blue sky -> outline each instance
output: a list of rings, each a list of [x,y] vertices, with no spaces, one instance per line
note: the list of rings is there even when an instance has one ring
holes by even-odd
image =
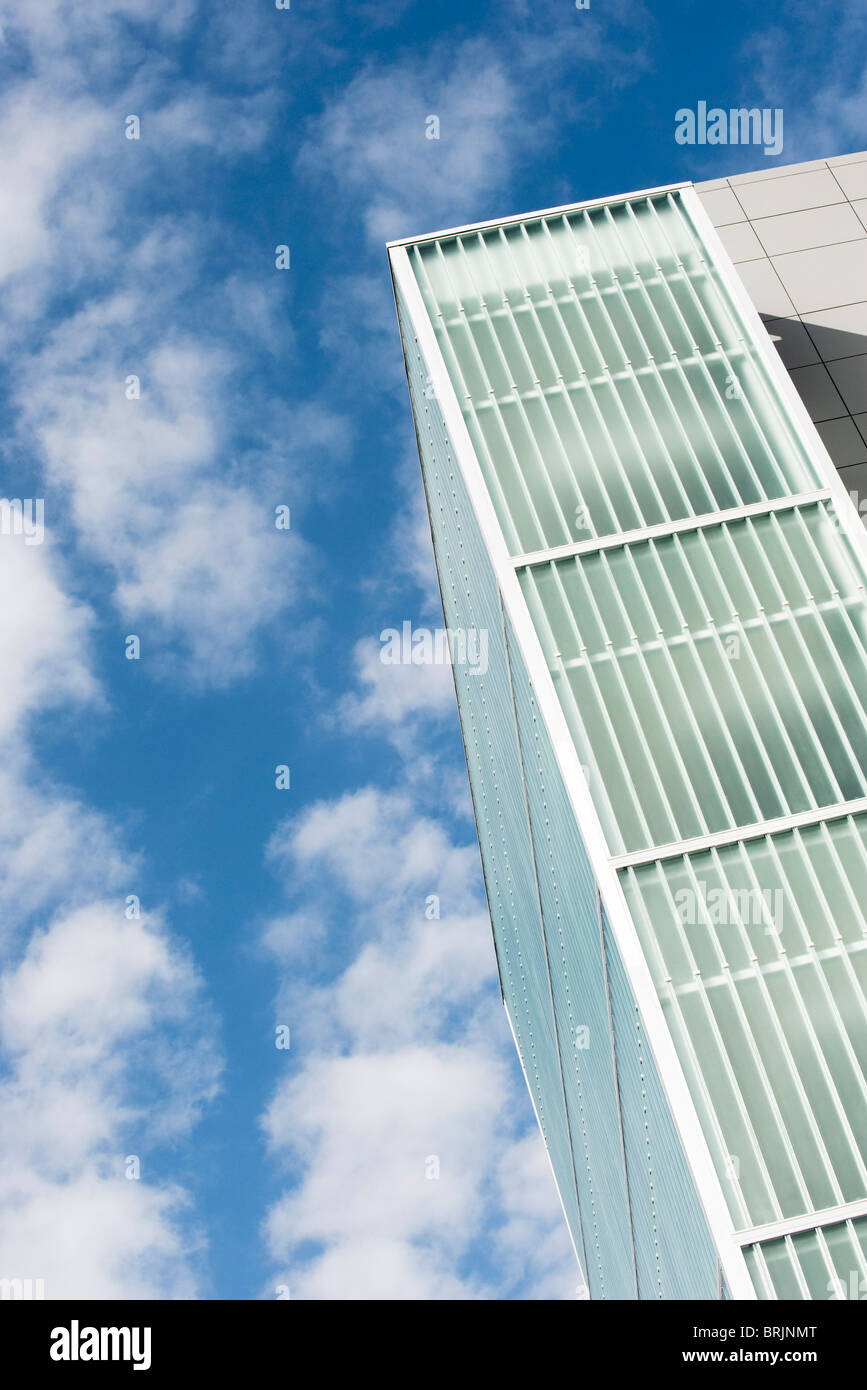
[[[45,498],[45,543],[0,536],[5,601],[0,617],[0,1275],[45,1278],[47,1296],[273,1298],[287,1286],[293,1298],[575,1298],[577,1271],[500,1003],[450,676],[442,667],[386,667],[377,659],[381,629],[441,621],[384,247],[386,239],[620,191],[762,167],[761,149],[677,145],[674,112],[697,104],[784,108],[783,164],[861,148],[867,99],[864,8],[857,3],[648,7],[630,2],[445,4],[205,4],[190,0],[104,0],[76,5],[1,3],[0,345],[4,496]],[[275,789],[278,764],[291,767],[291,789]],[[124,659],[128,635],[140,637],[141,659]],[[274,527],[278,506],[291,507],[291,530]],[[440,117],[440,140],[425,139],[427,115]],[[440,920],[424,917],[431,893],[441,896]],[[290,1026],[290,1049],[275,1047],[275,1027]],[[139,1156],[141,1178],[125,1177],[126,1156]],[[127,116],[140,118],[140,140],[125,138]],[[286,244],[291,268],[275,268],[275,247]]]

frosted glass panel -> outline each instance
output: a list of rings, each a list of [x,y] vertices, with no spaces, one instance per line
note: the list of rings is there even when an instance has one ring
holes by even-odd
[[[815,469],[777,399],[774,385],[677,193],[421,242],[409,254],[508,543],[517,554],[818,488]]]
[[[824,1227],[749,1247],[745,1252],[750,1272],[760,1297],[785,1300],[867,1300],[867,1219],[860,1219]]]
[[[859,816],[621,871],[621,882],[738,1230],[867,1197],[867,1030],[864,1025],[867,960],[867,817]]]
[[[823,503],[528,567],[519,573],[574,741],[590,773],[590,785],[614,855],[858,798],[867,792],[867,623],[863,577],[848,542]]]

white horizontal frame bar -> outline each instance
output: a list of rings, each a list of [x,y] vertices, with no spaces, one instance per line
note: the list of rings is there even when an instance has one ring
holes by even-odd
[[[552,561],[614,548],[754,517],[808,506],[830,499],[832,495],[830,487],[809,492],[790,495],[653,525],[519,555],[512,560],[515,568],[531,567]]]
[[[612,206],[636,199],[673,192],[692,186],[691,181],[683,181],[610,197],[600,197],[546,209],[500,218],[496,218],[386,242],[386,249],[390,250],[449,237],[531,221],[551,216],[557,216],[604,206]]]
[[[853,800],[720,831],[629,853],[610,858],[611,866],[618,870],[690,854],[810,826],[867,812],[867,796]]]
[[[741,1246],[757,1244],[787,1236],[867,1216],[867,1197],[852,1202],[795,1217],[772,1222],[735,1233],[735,1238]]]

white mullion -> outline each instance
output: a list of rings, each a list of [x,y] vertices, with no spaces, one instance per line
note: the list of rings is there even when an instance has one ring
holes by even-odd
[[[831,592],[833,610],[842,617],[856,648],[860,648],[862,654],[867,658],[867,640],[853,621],[847,605],[839,591],[833,575],[826,564],[820,546],[810,532],[800,512],[798,518],[800,528],[810,544],[817,565],[827,578]],[[820,629],[827,637],[829,649],[840,674],[847,685],[854,703],[867,716],[867,701],[857,693],[842,657],[823,621]],[[789,553],[794,557],[794,549],[782,529],[778,524],[780,536]],[[864,583],[855,586],[861,591],[860,604],[864,606]],[[798,578],[805,580],[800,568],[796,563]],[[816,601],[807,591],[807,596],[818,609]],[[860,772],[861,766],[859,761],[858,767]]]
[[[705,278],[716,303],[736,338],[755,337],[758,353],[752,364],[769,389],[776,408],[776,420],[802,469],[814,479],[834,478],[833,492],[839,497],[846,495],[836,469],[822,443],[801,397],[770,338],[765,325],[729,257],[694,188],[677,190],[674,203],[665,194],[665,202],[677,210],[696,242],[705,271]],[[741,398],[752,416],[748,395],[744,391]],[[711,269],[715,270],[722,285],[722,290],[712,274]],[[861,553],[867,559],[867,545]],[[765,434],[755,422],[760,436]]]
[[[724,528],[724,537],[731,559],[755,605],[758,621],[768,641],[771,659],[778,666],[774,676],[780,676],[801,716],[801,732],[805,734],[830,785],[842,799],[844,792],[827,756],[802,694],[792,676],[787,659],[751,576],[750,570],[728,528]],[[762,669],[759,659],[748,644],[760,680],[768,694],[768,705],[787,745],[794,769],[801,783],[801,789],[809,803],[815,801],[816,795],[810,782],[807,770],[784,721],[777,701],[772,696],[773,684]],[[769,562],[761,539],[749,519],[744,523],[777,593],[777,599],[782,615],[789,613],[790,603]],[[805,651],[808,666],[812,666],[819,690],[826,693],[826,687],[809,656]],[[791,807],[791,797],[783,796],[783,802]],[[770,764],[769,749],[764,748]],[[741,626],[746,633],[746,624]]]
[[[796,1247],[791,1235],[787,1235],[782,1239],[791,1270],[794,1274],[804,1301],[812,1301],[812,1294],[799,1258]]]
[[[512,463],[514,475],[524,496],[530,516],[540,537],[545,540],[545,531],[538,513],[522,467],[512,444],[508,428],[490,382],[490,378],[473,331],[466,319],[466,314],[447,263],[441,244],[438,240],[435,244],[439,262],[464,323],[466,339],[481,379],[489,383],[489,394],[494,415],[498,422],[502,439]],[[498,477],[496,465],[479,420],[471,392],[467,389],[468,383],[461,372],[460,379],[463,383],[465,396],[476,419],[480,438],[483,442],[488,459],[491,476]],[[518,545],[520,540],[516,523],[504,495],[506,515],[511,522]],[[502,356],[490,316],[488,316],[487,325],[491,340]],[[508,363],[503,359],[503,365],[509,377]]]
[[[491,335],[513,388],[512,400],[520,414],[526,434],[536,459],[537,472],[547,488],[566,535],[571,534],[569,525],[564,514],[541,450],[536,441],[536,434],[528,417],[522,394],[513,380],[514,373],[503,344],[497,332],[493,316],[487,313],[487,303],[475,277],[463,238],[458,238],[457,243],[466,273],[475,290],[486,313]],[[519,356],[523,356],[525,367],[537,384],[536,398],[547,408],[546,402],[533,363],[526,346],[506,291],[499,287],[497,291],[502,297],[502,306],[506,320],[511,325],[513,341],[517,348]],[[499,276],[495,273],[481,233],[477,236],[496,287]]]
[[[666,713],[649,668],[641,643],[636,640],[635,648],[639,655],[648,688],[660,712],[661,721],[675,755],[682,781],[698,821],[707,830],[708,824],[697,795],[671,720]],[[704,746],[707,769],[715,784],[722,805],[727,805],[727,798],[684,692],[683,683],[678,674],[668,643],[662,634],[659,646],[660,654],[665,662],[674,685],[678,689],[683,707],[697,743]],[[658,616],[631,550],[627,549],[626,554],[637,588],[657,632],[661,633]],[[609,580],[622,609],[628,618],[624,602],[608,565],[607,556],[600,557],[609,573]],[[669,596],[682,621],[683,615],[669,586]],[[678,819],[672,810],[670,818],[672,825],[677,829]]]
[[[762,747],[762,737],[748,700],[731,670],[731,661],[723,646],[723,641],[716,623],[711,614],[706,584],[702,587],[682,547],[679,547],[683,571],[701,608],[705,611],[707,624],[715,649],[731,679],[729,688],[739,708],[746,727],[751,730],[757,746]],[[708,696],[709,707],[713,709],[725,742],[729,745],[729,752],[739,771],[743,789],[757,816],[761,816],[761,808],[742,754],[726,723],[709,674],[702,661],[693,636],[690,646],[702,684]],[[709,573],[715,577],[732,614],[730,599],[714,557],[710,555]],[[769,762],[768,775],[782,806],[787,803],[773,763]],[[661,572],[673,591],[673,586],[658,555],[655,544],[652,549]],[[735,636],[744,631],[744,623],[734,615],[733,627]],[[730,800],[726,795],[725,799],[734,822],[738,820],[732,809]]]
[[[778,1297],[761,1244],[748,1247],[752,1256],[751,1269],[751,1277],[754,1283],[761,1282],[761,1291],[757,1290],[757,1296],[768,1301],[776,1301]],[[802,1294],[806,1299],[809,1295],[801,1273],[799,1282],[802,1289]]]
[[[624,781],[627,786],[632,782],[628,749],[624,750],[622,740],[609,714],[606,700],[602,696],[592,661],[588,652],[585,658],[586,666],[613,747],[616,751],[620,761]],[[552,565],[551,572],[563,606],[574,629],[578,649],[586,650],[557,566]],[[607,630],[594,595],[580,567],[576,565],[576,576],[586,595],[600,632],[604,635]],[[656,783],[661,802],[666,803],[665,794],[650,750],[642,733],[638,741],[651,778]],[[611,656],[611,668],[627,708],[634,708],[621,671],[615,658]],[[652,838],[652,832],[643,807],[634,800],[633,805],[638,820],[648,838]],[[620,819],[615,813],[612,820],[620,839],[624,840]],[[598,763],[591,741],[588,745],[588,753]],[[571,687],[568,674],[564,668],[562,677]]]
[[[867,1253],[858,1237],[854,1219],[847,1220],[848,1233],[853,1255],[859,1266],[862,1276],[862,1281],[867,1278]]]
[[[809,547],[811,556],[827,580],[831,592],[827,601],[818,601],[809,590],[804,572],[794,547],[775,516],[770,523],[785,553],[795,579],[803,588],[802,600],[808,611],[817,617],[815,628],[843,683],[847,689],[856,713],[867,716],[867,706],[856,690],[837,647],[832,638],[823,609],[826,604],[831,611],[840,614],[854,635],[856,630],[833,576],[827,568],[822,557],[821,548],[799,512],[798,519],[803,539]],[[833,702],[826,682],[799,626],[791,606],[787,604],[787,614],[819,687],[825,692],[830,713],[842,740],[849,748],[852,767],[857,779],[864,780],[864,768]],[[782,593],[782,587],[766,554],[762,551],[767,570],[778,590]]]
[[[631,307],[617,271],[610,270],[620,304],[643,348],[654,379],[658,385],[662,398],[667,402],[673,421],[694,464],[694,477],[703,485],[712,503],[717,501],[704,479],[700,463],[682,426],[640,322]],[[689,514],[695,510],[677,464],[657,424],[654,412],[642,389],[634,367],[630,361],[628,379],[633,386],[668,465],[670,475],[676,489],[680,491],[682,502]],[[599,242],[599,236],[590,213],[583,213],[583,223],[588,227],[604,264],[606,259]],[[658,501],[665,513],[670,513],[670,508],[656,486],[653,470],[648,469],[649,480],[658,494]],[[630,257],[626,256],[626,261],[641,285],[640,272],[632,263]],[[609,211],[604,209],[609,221],[613,220]],[[668,342],[667,335],[659,324],[664,339]],[[614,326],[614,319],[609,312],[609,322]],[[620,335],[615,334],[619,342]]]
[[[669,511],[655,481],[654,474],[619,391],[614,376],[606,363],[604,367],[604,377],[611,398],[631,439],[634,448],[643,465],[645,482],[649,485],[660,511],[664,516]],[[587,273],[593,299],[607,324],[613,340],[619,344],[619,335],[595,276],[589,269]],[[658,428],[646,402],[640,397],[644,403],[647,422],[653,432],[658,433]],[[635,490],[626,468],[621,463],[621,474],[633,494]],[[565,216],[562,221],[568,235],[575,238],[575,230]],[[639,517],[644,518],[644,511],[636,496],[636,512]],[[622,450],[615,449],[615,458],[619,458]],[[662,449],[666,452],[664,441],[660,438]],[[586,213],[581,213],[582,217],[589,221]],[[632,370],[624,351],[624,359]]]
[[[739,750],[731,738],[709,676],[697,647],[694,636],[690,633],[671,578],[659,553],[656,543],[651,543],[648,549],[663,584],[680,619],[682,632],[687,634],[686,648],[692,657],[693,667],[707,696],[709,708],[713,710],[717,725],[726,741],[730,744],[730,752],[740,772],[742,788],[756,815],[760,814],[760,806]],[[721,801],[733,821],[737,819],[728,796],[723,788],[709,748],[687,699],[683,681],[675,670],[675,677],[681,690],[684,706],[693,725],[712,775],[720,784]],[[682,550],[680,556],[683,570],[698,602],[707,615],[708,629],[717,650],[729,666],[728,658],[721,652],[722,642],[715,624],[708,611],[709,607],[704,594]],[[734,681],[735,694],[748,724],[754,728],[757,741],[758,733],[748,704]],[[771,768],[771,775],[775,780],[775,772]]]
[[[546,414],[553,439],[559,451],[566,475],[574,480],[570,463],[546,394],[539,381],[537,369],[533,361],[514,312],[506,296],[504,296],[510,320],[526,365],[532,374],[539,389],[536,397]],[[527,310],[536,326],[538,336],[555,377],[558,375],[557,364],[552,352],[530,291],[525,289],[524,293]],[[542,451],[536,447],[537,454],[566,535],[572,535],[572,529],[561,504],[553,478],[550,474]],[[523,279],[504,231],[500,228],[499,242],[505,249],[519,285]],[[492,265],[491,257],[483,237],[479,234],[487,264]],[[525,424],[529,427],[525,412]],[[534,438],[534,431],[529,432]]]
[[[740,1024],[747,1051],[752,1061],[756,1080],[763,1093],[781,1144],[786,1153],[792,1175],[799,1189],[805,1205],[809,1204],[811,1197],[805,1174],[791,1140],[788,1127],[778,1101],[775,1088],[757,1044],[756,1036],[737,988],[726,965],[722,945],[710,919],[710,911],[702,893],[692,857],[684,858],[684,867],[691,881],[693,894],[701,915],[707,919],[704,924],[716,952],[731,1005]],[[744,1099],[743,1112],[770,1187],[771,1201],[781,1211],[779,1194],[764,1160],[764,1151],[743,1091],[703,978],[690,951],[693,968],[693,982],[699,990],[707,1011],[714,1020],[714,1032],[731,1073],[738,1096]],[[663,882],[675,908],[667,876],[663,873]],[[781,1030],[777,1029],[778,1039],[785,1045]]]
[[[682,280],[691,295],[694,305],[719,347],[720,355],[734,380],[738,380],[727,352],[705,309],[679,254],[672,244],[652,199],[646,199],[647,205],[662,237],[682,274]],[[750,401],[748,392],[742,391],[739,398],[759,438],[762,442],[772,470],[776,472],[780,488],[785,492],[788,484],[776,460],[776,452],[772,447],[757,417]],[[704,279],[711,287],[718,305],[722,307],[731,322],[734,318],[724,296],[718,294],[711,275],[706,270]],[[672,208],[677,218],[681,220],[680,201],[668,194],[666,204]],[[743,341],[743,334],[736,333],[737,340]],[[765,493],[768,489],[759,483],[760,490]],[[707,263],[702,254],[701,263],[706,267]],[[704,246],[699,239],[699,248],[703,252]],[[747,459],[748,467],[752,468],[751,460]],[[740,327],[732,322],[732,327]]]
[[[788,909],[793,912],[800,928],[806,954],[811,957],[811,969],[838,1035],[841,1047],[848,1058],[854,1074],[860,1078],[861,1099],[867,1101],[867,1082],[826,976],[795,894],[790,891],[788,895]],[[825,903],[827,920],[830,924],[833,919],[819,880],[800,832],[795,832],[795,842],[803,870],[812,883],[819,899]],[[845,943],[841,943],[844,948],[839,955],[856,995],[863,995]],[[782,881],[791,883],[773,837],[768,837],[767,848],[776,865]],[[738,848],[741,858],[748,862],[750,854],[742,843]],[[789,967],[787,951],[787,966],[801,995],[800,987],[797,983],[797,973]],[[829,1085],[833,1086],[835,1094],[840,1095],[829,1069]],[[824,1054],[816,1038],[816,1046],[824,1068]],[[859,1166],[864,1167],[856,1142],[855,1151]],[[849,1128],[848,1118],[844,1109],[841,1116],[845,1127]],[[838,858],[838,866],[845,879],[845,874]]]
[[[809,646],[789,600],[784,598],[783,586],[755,529],[750,522],[750,528],[768,575],[779,596],[780,606],[787,619],[786,627],[793,635],[818,690],[824,698],[827,712],[836,728],[856,781],[865,782],[864,769],[833,701],[829,687]],[[809,590],[801,565],[782,528],[773,517],[771,524],[783,549],[794,580],[803,587],[802,601],[808,612],[816,618],[814,627],[850,693],[856,713],[860,705],[862,715],[866,713],[845,670],[835,644],[832,640],[820,604]],[[810,733],[828,767],[829,772],[834,773],[817,729],[807,710],[803,696],[791,676],[788,662],[775,631],[774,638],[786,679],[801,704]],[[820,556],[819,547],[805,525],[804,534],[814,559]],[[828,575],[831,588],[836,591],[832,577]],[[834,774],[839,789],[842,793],[839,778]],[[832,608],[838,609],[832,599]]]
[[[650,744],[637,714],[636,706],[618,658],[607,636],[609,628],[603,616],[600,600],[580,563],[575,562],[574,573],[592,611],[604,642],[608,648],[609,663],[627,710],[632,716],[632,722],[638,733],[638,742],[660,802],[666,813],[670,824],[676,831],[678,823],[670,803]],[[646,835],[652,839],[652,831],[643,806],[633,797],[631,805],[637,817],[644,825]],[[551,568],[565,605],[569,600],[558,571],[558,565]],[[622,760],[627,772],[626,781],[629,785],[634,780],[629,773],[628,747]],[[587,661],[588,669],[593,670],[593,661],[588,652]],[[621,735],[617,734],[618,743],[622,750],[624,746]],[[609,576],[609,581],[616,597],[618,591]],[[625,838],[618,818],[617,825],[622,839]]]
[[[697,532],[699,540],[714,579],[737,625],[749,664],[765,698],[766,707],[787,750],[793,772],[808,803],[816,800],[792,739],[758,658],[748,637],[747,628],[736,609],[732,592],[718,559],[714,554],[704,532]],[[756,618],[767,634],[769,627],[766,614],[750,581],[729,528],[721,527],[721,534],[748,590],[752,592],[757,611]],[[766,769],[777,791],[784,813],[791,810],[791,797],[785,794],[766,741],[762,736],[756,722],[752,721],[758,744],[765,757]],[[742,692],[729,662],[730,688]],[[832,776],[831,786],[837,781]]]
[[[861,999],[863,1009],[867,1005],[862,984],[851,957],[850,948],[855,949],[867,940],[867,923],[861,906],[858,902],[827,824],[823,824],[817,827],[822,841],[839,873],[841,886],[850,903],[855,919],[860,922],[862,942],[847,942],[837,930],[837,924],[821,880],[806,851],[802,850],[808,874],[819,899],[824,905],[826,920],[836,933],[834,937],[839,949],[839,957],[855,998]],[[848,1029],[841,1015],[832,990],[819,960],[817,964],[817,972],[823,991],[831,1002],[832,1016],[835,1020],[845,1051],[849,1057],[853,1070],[861,1079],[862,1100],[867,1101],[867,1078]],[[863,861],[867,858],[864,844],[857,832],[852,817],[847,817],[848,827],[855,844],[856,852],[860,852]]]
[[[721,418],[726,420],[730,439],[734,444],[758,493],[766,496],[769,489],[763,482],[756,470],[749,452],[733,419],[727,415],[719,396],[719,389],[697,344],[694,344],[697,362],[712,393],[720,408]],[[656,270],[659,282],[677,319],[691,342],[694,337],[668,276],[661,266],[658,256],[650,245],[631,203],[626,203],[626,210]],[[719,358],[732,377],[737,380],[728,351],[724,347],[716,326],[705,312],[680,256],[668,237],[664,235],[665,242],[694,302],[699,308],[701,317]],[[713,449],[730,481],[734,495],[742,495],[742,489],[735,484],[733,476],[708,421],[707,416],[681,366],[681,375]],[[765,445],[765,452],[771,454],[770,446],[751,409],[749,413],[760,437]],[[662,222],[651,202],[647,199],[657,225]],[[779,482],[785,492],[789,489],[781,474]]]
[[[498,514],[505,533],[511,532],[509,539],[512,545],[519,549],[521,540],[507,500],[503,486],[493,462],[474,404],[449,331],[443,326],[437,336],[437,344],[441,352],[447,372],[451,372],[455,391],[460,383],[464,400],[468,403],[467,411],[472,417],[481,452],[487,457],[488,467],[485,475],[490,489],[498,494],[500,506]],[[412,272],[418,282],[422,276],[435,305],[436,299],[424,260],[417,248],[412,246]],[[483,373],[484,379],[488,379],[479,359],[477,364]],[[475,344],[471,341],[470,348],[478,354]],[[471,337],[469,327],[464,323],[466,334]],[[411,263],[408,251],[406,260]]]
[[[829,1276],[826,1286],[831,1283],[833,1287],[839,1284],[840,1277],[826,1238],[824,1228],[816,1227],[813,1232],[818,1250]],[[793,1238],[789,1235],[788,1239],[794,1244]]]
[[[672,1014],[677,1018],[680,1049],[688,1056],[695,1085],[700,1093],[705,1116],[713,1131],[719,1153],[729,1159],[729,1142],[707,1085],[705,1069],[699,1059],[692,1029],[684,1012],[680,996],[671,978],[669,964],[666,960],[640,887],[633,872],[633,890],[635,903],[644,920],[644,930],[641,935],[642,945],[656,971],[656,987],[660,994],[667,994],[670,1006],[669,1027],[673,1021]],[[703,985],[699,983],[697,991],[716,1051],[740,1117],[744,1135],[752,1150],[753,1159],[765,1185],[765,1197],[774,1207],[779,1205],[770,1175],[730,1057]],[[679,917],[671,886],[665,873],[658,871],[658,884],[669,903],[672,921],[678,923]],[[679,940],[693,980],[701,980],[687,935],[681,931]],[[734,1194],[743,1220],[749,1216],[746,1200],[739,1181],[735,1181]]]
[[[493,414],[498,423],[501,438],[512,464],[513,472],[526,503],[529,515],[540,537],[544,540],[546,534],[521,463],[513,446],[510,433],[477,340],[466,314],[441,243],[437,241],[435,245],[439,264],[453,296],[465,331],[465,340],[475,361],[481,380],[488,383],[488,393]],[[479,436],[483,443],[488,460],[491,476],[498,479],[498,472],[494,457],[486,438],[474,399],[462,372],[460,378],[464,388],[464,394],[477,425]],[[487,313],[484,321],[491,342],[501,361],[507,380],[511,380],[511,373],[500,346],[491,316]],[[503,499],[517,540],[520,545],[517,524],[503,491]]]
[[[545,634],[555,658],[559,660],[558,681],[555,686],[566,691],[572,716],[581,738],[575,740],[576,745],[586,749],[588,758],[594,759],[590,770],[599,786],[597,801],[603,797],[609,823],[616,834],[620,834],[617,816],[604,779],[598,774],[598,764],[593,753],[593,742],[590,737],[566,668],[557,649],[559,645],[554,637],[551,621],[533,576],[528,576],[528,583],[524,591],[525,600],[534,617],[538,632]],[[628,766],[620,751],[619,744],[609,717],[606,704],[601,695],[591,663],[586,661],[597,706],[606,725],[610,742],[620,766],[621,776],[628,782],[630,776]],[[577,625],[570,609],[566,609],[577,634]],[[571,737],[575,738],[574,728],[570,726]],[[561,601],[565,604],[565,597],[561,596]],[[557,696],[563,705],[562,696]],[[577,639],[580,645],[580,632]],[[620,835],[621,844],[624,838]]]
[[[603,474],[596,461],[595,451],[591,448],[568,386],[561,372],[557,371],[558,388],[580,438],[601,498],[610,516],[614,532],[618,531],[620,525],[611,495],[603,479]],[[582,384],[593,400],[592,386],[582,365],[574,342],[556,296],[551,289],[550,278],[544,274],[526,229],[526,225],[522,223],[521,230],[528,253],[547,291],[551,307],[556,315],[562,337],[574,362],[579,378],[583,378]],[[585,329],[589,342],[603,367],[604,363],[598,344],[590,331],[590,327],[582,308]],[[580,505],[586,506],[585,499],[579,488],[570,464],[569,470]],[[543,224],[548,240],[554,242],[547,224]],[[615,458],[613,439],[609,437],[609,445]],[[552,353],[555,369],[557,365]]]
[[[848,875],[844,870],[839,851],[828,829],[827,823],[821,826],[822,838],[841,875],[841,886],[848,899],[855,916],[861,923],[861,942],[847,942],[838,931],[834,939],[848,948],[851,944],[853,948],[867,942],[867,920],[861,905],[858,901]],[[854,817],[848,815],[847,820],[858,850],[860,850],[863,859],[867,860],[867,849],[855,830]],[[837,925],[828,900],[823,889],[820,895],[824,900],[828,909],[828,920]],[[845,956],[848,961],[848,949]],[[858,988],[862,988],[859,981]]]
[[[824,1158],[826,1173],[839,1201],[843,1200],[842,1188],[795,1058],[790,1045],[779,1007],[768,985],[763,966],[756,962],[757,968],[752,972],[770,1015],[783,1057],[787,1064],[818,1152]],[[778,934],[770,939],[777,950],[777,960],[781,964],[791,992],[790,996],[800,1017],[826,1085],[832,1107],[837,1113],[841,1127],[851,1144],[857,1167],[860,1162],[863,1177],[867,1185],[867,1174],[859,1157],[851,1128],[804,999],[797,983],[787,950],[781,942]],[[756,891],[761,895],[761,887],[757,879],[754,861],[746,854],[745,862],[748,875]],[[750,953],[750,944],[747,932],[738,912],[737,926],[743,944]]]
[[[669,365],[674,371],[691,401],[712,450],[716,454],[724,475],[728,476],[733,498],[742,497],[741,489],[736,486],[730,470],[709,426],[705,412],[698,401],[670,335],[657,310],[643,277],[642,271],[628,252],[615,219],[610,210],[606,208],[607,224],[612,228],[644,301],[669,353]],[[703,486],[712,503],[716,503],[717,499],[705,477],[704,469],[680,417],[680,411],[652,354],[648,351],[649,360],[652,365],[654,377],[671,414],[672,419],[693,462],[695,479]],[[674,303],[670,287],[643,235],[642,242],[666,292]],[[691,360],[701,365],[708,375],[702,354],[686,324],[679,314],[685,332],[694,349],[695,356]],[[628,203],[627,208],[637,228],[638,222]],[[673,471],[677,474],[677,467],[672,459]],[[621,285],[621,294],[626,296]]]
[[[601,373],[600,384],[609,385],[617,398],[617,392],[596,336],[593,331],[580,295],[576,290],[569,271],[562,261],[556,240],[547,221],[543,221],[542,226],[553,254],[563,274],[568,290],[570,301],[581,317],[588,342],[592,344],[598,359]],[[574,353],[580,376],[597,424],[606,439],[612,460],[615,465],[619,464],[620,450],[614,440],[596,395],[595,388],[588,378],[575,348]],[[643,519],[643,512],[629,474],[620,466],[618,475],[636,516]],[[580,419],[567,386],[564,382],[563,389],[574,419],[580,424]],[[571,344],[571,335],[561,313],[564,332]],[[646,466],[646,458],[636,439],[636,449]],[[609,507],[616,519],[616,512],[612,501],[608,496]],[[572,232],[567,223],[564,223],[571,238]],[[592,459],[593,455],[588,445],[588,454]],[[587,441],[582,428],[582,437]]]

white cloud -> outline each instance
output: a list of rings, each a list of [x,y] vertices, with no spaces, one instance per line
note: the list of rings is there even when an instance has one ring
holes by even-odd
[[[417,57],[387,68],[372,68],[355,77],[314,123],[299,155],[299,171],[320,180],[337,168],[344,193],[359,200],[367,234],[374,243],[425,230],[431,216],[469,220],[469,211],[504,183],[519,145],[514,123],[517,101],[513,86],[492,44],[474,40],[438,48],[421,63]],[[426,139],[426,119],[430,114],[440,117],[440,139]]]
[[[342,697],[338,709],[339,717],[351,728],[373,728],[381,726],[404,743],[405,731],[403,727],[412,716],[441,717],[455,713],[454,684],[451,665],[445,663],[415,664],[386,664],[381,659],[383,647],[379,639],[360,639],[353,650],[356,679],[361,688],[361,694],[351,691]]]
[[[142,660],[161,654],[160,672],[181,673],[194,684],[225,685],[253,668],[258,633],[296,599],[298,574],[311,577],[311,550],[297,531],[276,529],[274,506],[288,496],[292,503],[304,453],[343,449],[346,437],[335,421],[313,404],[298,417],[280,461],[256,455],[256,485],[246,479],[240,466],[226,468],[227,439],[231,438],[232,364],[226,353],[188,337],[169,339],[121,362],[115,333],[137,310],[137,295],[119,293],[66,323],[23,375],[19,393],[24,418],[45,462],[54,509],[67,512],[86,550],[113,572],[114,598],[125,626],[142,638]],[[131,373],[139,378],[141,399],[127,397],[126,380]]]
[[[200,1238],[189,1223],[186,1195],[173,1182],[149,1171],[149,1156],[160,1142],[187,1130],[215,1089],[219,1069],[211,1019],[202,1009],[197,974],[157,918],[126,919],[120,899],[115,903],[94,903],[62,916],[33,936],[21,960],[0,976],[0,1035],[7,1065],[0,1089],[0,1275],[45,1279],[46,1297],[104,1298],[190,1296],[197,1285]],[[123,1160],[135,1152],[144,1163],[140,1181],[127,1179]]]
[[[284,1054],[293,1074],[278,1085],[263,1122],[271,1153],[288,1169],[292,1182],[268,1213],[264,1233],[275,1264],[274,1284],[285,1282],[298,1298],[465,1298],[498,1296],[504,1287],[554,1297],[572,1297],[577,1277],[539,1135],[515,1118],[523,1113],[510,1038],[499,1000],[488,916],[480,899],[476,847],[454,843],[440,822],[417,815],[408,797],[369,789],[315,806],[294,822],[285,822],[271,841],[270,860],[302,903],[297,913],[329,917],[329,927],[362,942],[355,956],[327,981],[294,967],[282,983],[278,1011],[293,1020],[293,1050]],[[492,1254],[487,1276],[468,1256],[481,1239]],[[539,1183],[529,1194],[503,1188],[517,1177]],[[504,1282],[495,1266],[501,1255],[510,1270]],[[529,1242],[521,1264],[518,1241]]]
[[[3,680],[0,684],[0,740],[9,738],[25,717],[35,710],[58,706],[68,701],[80,703],[95,699],[98,688],[86,661],[93,614],[64,591],[58,578],[58,566],[48,543],[28,544],[25,535],[0,534],[0,589],[11,598],[0,606],[0,649],[4,654]],[[46,515],[46,527],[51,523],[50,508]]]
[[[69,244],[64,245],[65,205],[59,196],[83,158],[96,150],[99,140],[105,140],[108,118],[87,98],[74,98],[66,102],[48,94],[37,81],[15,88],[15,100],[8,100],[0,118],[0,144],[4,152],[4,194],[0,207],[0,280],[57,259],[68,258]],[[97,249],[91,243],[98,239],[96,223],[91,222],[81,242],[91,242],[87,256]]]

